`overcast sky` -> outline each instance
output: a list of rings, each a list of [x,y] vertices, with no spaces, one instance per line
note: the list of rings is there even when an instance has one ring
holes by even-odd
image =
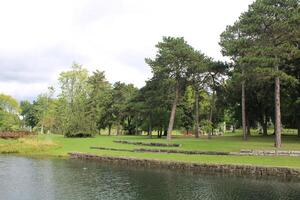
[[[134,84],[138,87],[144,86],[144,81],[151,77],[150,69],[144,62],[145,57],[154,57],[156,52],[155,45],[164,36],[182,36],[193,46],[209,56],[219,60],[223,60],[218,43],[220,33],[225,30],[226,25],[232,24],[242,12],[246,11],[248,6],[254,0],[25,0],[0,0],[0,93],[5,93],[13,96],[19,100],[26,99],[32,99],[42,92],[46,91],[47,87],[51,85],[57,85],[57,79],[61,71],[68,70],[74,61],[83,65],[90,71],[97,69],[104,71],[109,82],[121,81]]]

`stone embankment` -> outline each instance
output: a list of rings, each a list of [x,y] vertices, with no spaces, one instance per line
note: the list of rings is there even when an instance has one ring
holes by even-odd
[[[166,149],[147,149],[143,148],[129,149],[114,148],[104,147],[89,147],[92,149],[106,150],[113,151],[118,151],[135,152],[156,153],[165,153],[186,154],[191,155],[195,154],[202,155],[232,155],[241,156],[245,155],[252,156],[287,156],[300,157],[300,151],[286,151],[280,150],[282,151],[270,150],[242,150],[239,152],[225,152],[209,151],[189,150]]]
[[[239,153],[239,155],[247,155],[264,156],[289,156],[300,157],[300,151],[296,151],[280,150],[241,150]]]
[[[208,155],[231,155],[230,152],[224,152],[206,151],[194,151],[184,150],[166,149],[147,149],[143,148],[131,149],[110,148],[106,147],[89,147],[92,149],[106,150],[115,151],[119,151],[136,152],[140,152],[157,153],[171,153],[188,154],[193,155],[191,154]]]
[[[114,140],[116,141],[112,141],[116,143],[127,144],[137,145],[148,146],[152,146],[167,147],[181,147],[181,144],[167,143],[163,143],[149,142],[151,143],[143,142],[137,142],[122,140]]]
[[[300,180],[300,169],[289,168],[285,167],[269,167],[246,165],[241,165],[219,164],[211,164],[191,163],[171,161],[158,160],[154,159],[144,159],[124,157],[103,156],[76,152],[69,153],[70,158],[83,159],[87,159],[94,160],[116,164],[122,164],[132,166],[155,168],[175,169],[178,170],[189,171],[203,173],[219,173],[243,176],[265,177],[274,176],[284,178],[295,178]]]

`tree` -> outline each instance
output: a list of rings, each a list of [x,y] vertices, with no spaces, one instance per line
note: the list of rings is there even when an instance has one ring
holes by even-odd
[[[21,101],[20,105],[21,113],[20,113],[23,119],[25,126],[31,127],[30,128],[30,129],[34,128],[38,123],[38,119],[36,113],[36,109],[35,111],[34,105],[27,100],[23,101]]]
[[[194,100],[194,95],[200,95],[198,94],[193,94],[194,92],[192,88],[193,87],[187,87],[181,103],[180,102],[180,107],[181,107],[183,112],[181,118],[181,123],[182,125],[185,129],[188,135],[189,131],[190,130],[191,130],[193,126],[194,118],[193,113],[194,115],[194,108],[193,108],[195,103]],[[195,137],[199,137],[199,132],[198,135]],[[196,119],[195,121],[197,121]],[[199,119],[199,116],[198,117]]]
[[[221,34],[221,39],[220,44],[222,48],[222,54],[225,56],[230,56],[234,63],[233,67],[237,70],[241,70],[240,83],[241,81],[241,94],[242,116],[243,138],[245,140],[247,140],[247,136],[246,115],[246,97],[245,84],[246,84],[245,80],[246,72],[250,70],[247,67],[249,63],[245,62],[243,62],[242,58],[248,53],[249,55],[249,50],[248,50],[250,43],[251,45],[251,40],[247,40],[247,35],[242,34],[240,26],[241,26],[240,21],[236,21],[233,26],[227,26],[226,30]]]
[[[2,94],[0,94],[0,130],[15,130],[19,128],[20,126],[20,120],[18,114],[19,116],[20,109],[17,100],[12,97],[8,95]]]
[[[194,56],[192,61],[188,69],[188,79],[194,90],[195,104],[195,114],[194,118],[195,122],[195,137],[199,139],[199,94],[200,90],[203,90],[207,85],[208,72],[209,60],[201,52],[197,51],[195,51],[193,55]]]
[[[99,130],[108,126],[109,126],[109,118],[108,114],[109,114],[108,110],[109,106],[107,101],[111,100],[111,94],[110,96],[111,91],[111,87],[110,83],[106,80],[104,73],[104,72],[97,70],[96,71],[92,73],[94,74],[88,78],[88,83],[90,88],[89,92],[88,105],[88,112],[91,117],[93,120],[93,129],[97,129]],[[109,129],[110,130],[111,128],[111,124]]]
[[[49,87],[47,92],[40,94],[37,98],[33,103],[33,111],[37,120],[37,124],[36,125],[40,127],[40,131],[43,135],[44,131],[44,130],[46,127],[49,132],[52,126],[53,127],[55,123],[55,117],[53,100],[52,98],[54,94],[54,89],[53,87]]]
[[[158,50],[155,60],[150,59],[146,59],[146,63],[150,65],[154,74],[160,77],[158,74],[164,74],[163,78],[164,76],[171,81],[174,88],[174,97],[169,121],[167,139],[171,139],[172,132],[175,118],[176,110],[177,105],[180,98],[181,92],[185,87],[187,73],[188,67],[191,61],[191,56],[193,52],[193,48],[182,38],[167,37],[163,37],[163,41],[158,43],[156,46]]]
[[[132,134],[131,124],[132,120],[132,116],[127,112],[126,113],[127,105],[134,96],[137,90],[134,86],[133,84],[127,84],[119,82],[117,82],[113,85],[112,96],[112,111],[115,117],[115,122],[117,126],[117,135],[121,134],[121,127],[126,125],[127,127],[128,132],[129,130],[129,134]],[[126,120],[126,124],[125,123],[125,118]]]
[[[211,100],[210,109],[209,120],[212,126],[212,128],[208,135],[209,140],[210,139],[214,129],[214,124],[213,115],[216,109],[215,107],[216,101],[216,93],[221,84],[224,80],[224,75],[226,74],[227,66],[228,68],[227,64],[219,61],[214,61],[210,60],[208,71],[207,85],[209,86],[211,93]]]
[[[63,72],[60,75],[59,80],[61,88],[61,93],[59,96],[60,101],[59,108],[62,122],[61,129],[66,136],[74,136],[78,134],[84,134],[92,131],[92,125],[93,121],[87,109],[88,95],[90,93],[90,89],[88,83],[88,71],[78,64],[74,63],[71,70]]]
[[[299,31],[299,22],[300,18],[299,13],[299,0],[258,0],[249,7],[249,11],[245,13],[241,17],[241,24],[244,26],[243,31],[249,36],[256,39],[252,48],[251,46],[251,51],[268,65],[268,66],[273,68],[275,72],[275,126],[275,146],[279,148],[281,145],[281,127],[280,82],[280,66],[285,65],[287,60],[299,55],[299,51],[298,46],[295,42]]]
[[[171,91],[170,86],[171,84],[169,79],[165,78],[165,74],[157,74],[150,79],[151,80],[146,81],[146,85],[140,89],[136,97],[137,108],[139,106],[139,114],[144,122],[142,125],[151,137],[152,130],[157,130],[159,139],[163,134],[167,133],[168,122],[170,114],[170,108],[172,103],[173,97],[173,91]]]
[[[284,100],[289,100],[282,105],[286,105],[287,112],[284,112],[284,116],[283,114],[285,124],[292,128],[297,128],[298,130],[298,135],[300,138],[300,111],[299,113],[300,107],[300,67],[299,69],[300,62],[300,58],[296,58],[288,62],[287,65],[283,66],[283,71],[296,79],[297,79],[297,84],[293,87],[288,86],[284,94],[286,93],[289,95],[285,95]],[[300,31],[299,29],[299,33],[300,35]]]
[[[280,99],[280,78],[283,74],[279,67],[286,65],[286,61],[299,56],[299,49],[297,44],[299,31],[299,1],[295,0],[258,0],[249,6],[249,10],[241,15],[239,20],[232,26],[227,28],[227,29],[221,36],[221,44],[226,54],[238,59],[240,63],[244,64],[245,63],[262,68],[273,68],[272,74],[275,80],[275,90],[274,94],[275,102],[275,132],[276,136],[275,141],[275,147],[281,147],[281,122]]]
[[[114,109],[112,92],[112,88],[110,88],[110,89],[106,91],[106,94],[104,99],[102,99],[103,107],[103,109],[101,113],[99,118],[98,127],[102,129],[108,128],[108,134],[111,135],[111,130],[114,123],[115,123],[116,117],[114,114]]]

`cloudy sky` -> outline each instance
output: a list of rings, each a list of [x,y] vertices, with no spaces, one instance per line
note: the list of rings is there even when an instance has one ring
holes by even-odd
[[[151,75],[150,69],[144,62],[144,57],[154,57],[156,50],[154,46],[164,36],[182,36],[193,46],[204,53],[216,59],[223,60],[218,44],[220,33],[225,30],[226,25],[232,24],[253,0],[25,0],[0,0],[0,93],[5,93],[14,96],[19,100],[26,99],[32,100],[35,96],[44,91],[51,85],[57,85],[57,77],[61,71],[68,70],[74,61],[81,64],[91,71],[98,69],[106,72],[107,79],[111,82],[120,81],[128,83],[133,83],[140,88]]]

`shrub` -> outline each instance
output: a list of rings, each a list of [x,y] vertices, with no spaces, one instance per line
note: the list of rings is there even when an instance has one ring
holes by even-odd
[[[75,133],[67,133],[63,136],[70,138],[81,138],[92,137],[92,134],[90,133],[79,132]]]

